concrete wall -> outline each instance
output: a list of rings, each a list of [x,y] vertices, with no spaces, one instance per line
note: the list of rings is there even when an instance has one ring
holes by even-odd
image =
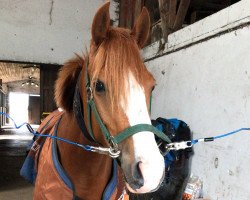
[[[165,49],[164,52],[157,52],[155,48],[156,44],[144,49],[143,54],[146,60],[146,64],[157,80],[157,85],[153,94],[152,117],[155,118],[160,116],[170,118],[176,117],[185,121],[189,124],[195,138],[209,137],[234,130],[243,127],[250,127],[250,29],[249,22],[250,10],[245,9],[250,7],[250,1],[242,1],[233,6],[182,30],[170,36],[170,49]],[[233,136],[215,141],[210,143],[199,143],[194,146],[195,154],[192,163],[192,172],[202,178],[204,182],[204,192],[205,196],[212,200],[250,200],[250,194],[249,186],[250,182],[250,153],[249,149],[250,139],[250,132],[245,131]],[[207,32],[207,36],[201,33],[202,31]],[[197,30],[196,35],[193,31],[193,28]],[[229,18],[236,18],[230,22]],[[225,26],[231,27],[225,30]],[[187,40],[182,40],[184,36]],[[188,34],[192,32],[193,36]]]
[[[45,63],[62,64],[66,60],[74,56],[74,52],[81,54],[89,44],[90,32],[93,17],[98,7],[106,0],[26,0],[22,1],[16,0],[8,1],[4,0],[0,0],[0,60],[17,61],[28,62]],[[117,18],[114,13],[115,9],[112,4],[111,11],[112,19]]]

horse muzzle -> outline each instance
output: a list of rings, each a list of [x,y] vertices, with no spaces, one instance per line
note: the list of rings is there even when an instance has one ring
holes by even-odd
[[[121,166],[124,173],[127,188],[130,192],[135,193],[146,193],[154,191],[158,189],[163,180],[165,173],[165,168],[164,159],[159,150],[155,141],[154,142],[154,137],[153,133],[147,132],[142,132],[136,134],[123,143],[122,145],[120,161],[121,161]]]
[[[151,164],[148,163],[146,164],[140,161],[135,164],[132,164],[132,165],[129,171],[123,168],[124,174],[125,176],[126,186],[129,191],[133,193],[146,193],[156,191],[160,186],[165,176],[164,170],[164,166],[161,166],[160,162],[158,162],[158,166]]]

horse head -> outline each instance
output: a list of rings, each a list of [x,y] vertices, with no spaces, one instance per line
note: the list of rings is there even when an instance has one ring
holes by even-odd
[[[87,119],[86,105],[87,99],[92,98],[95,103],[96,109],[104,125],[112,137],[116,137],[121,132],[130,127],[141,124],[146,124],[151,125],[150,114],[150,99],[152,91],[155,85],[155,80],[142,61],[140,54],[140,50],[146,42],[150,31],[150,18],[147,9],[143,8],[141,13],[137,20],[133,29],[115,28],[110,26],[109,1],[99,9],[94,17],[91,31],[92,37],[89,53],[85,60],[82,60],[83,69],[86,69],[84,73],[80,73],[79,81],[80,93],[83,100],[84,114],[84,118]],[[120,164],[124,174],[126,185],[129,191],[135,193],[145,193],[153,191],[157,189],[161,183],[164,177],[164,160],[159,150],[154,137],[154,132],[146,131],[140,131],[121,141],[116,145],[121,153],[119,157]],[[64,78],[64,81],[68,83],[64,93],[56,93],[56,99],[59,105],[67,110],[72,110],[72,99],[59,101],[65,96],[72,96],[72,88],[76,83],[76,74],[79,74],[80,69],[76,63],[75,72],[70,78]],[[102,132],[95,116],[92,110],[90,122],[92,125],[94,139],[103,146],[110,146],[109,141],[100,133]],[[89,79],[88,86],[91,91],[91,97],[85,87],[87,78]],[[59,82],[57,88],[61,87]],[[63,73],[59,76],[63,77]]]
[[[128,127],[140,124],[151,124],[149,113],[150,101],[151,93],[155,85],[155,81],[153,77],[146,68],[140,56],[139,49],[143,47],[148,38],[150,27],[150,19],[147,9],[143,8],[141,13],[132,30],[110,27],[109,4],[108,2],[97,11],[92,26],[92,39],[89,58],[89,74],[91,81],[91,85],[94,91],[94,97],[98,111],[104,123],[110,132],[114,136]],[[164,172],[164,162],[154,138],[154,134],[150,132],[139,132],[120,143],[118,148],[122,151],[120,159],[128,189],[132,192],[137,193],[145,193],[156,189],[161,182]],[[94,136],[105,145],[107,145],[104,140],[97,135]]]

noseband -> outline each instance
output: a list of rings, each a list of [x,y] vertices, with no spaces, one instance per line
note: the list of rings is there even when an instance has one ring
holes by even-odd
[[[110,147],[108,148],[97,147],[96,152],[104,154],[109,154],[112,158],[116,158],[121,154],[118,148],[118,144],[123,141],[127,138],[137,133],[146,131],[153,133],[167,143],[171,143],[171,141],[166,135],[150,124],[138,124],[127,128],[115,136],[112,136],[109,131],[106,127],[101,118],[97,110],[94,99],[93,92],[90,82],[88,72],[88,62],[86,59],[86,70],[85,85],[87,93],[87,120],[88,128],[86,127],[83,115],[83,111],[82,100],[79,89],[80,80],[81,72],[79,75],[75,90],[73,106],[74,113],[78,124],[85,137],[91,141],[98,143],[95,138],[93,132],[91,120],[91,111],[92,111],[99,126],[106,141],[109,143]]]

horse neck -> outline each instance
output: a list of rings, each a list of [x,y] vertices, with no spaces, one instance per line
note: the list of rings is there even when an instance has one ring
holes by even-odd
[[[108,156],[102,155],[96,153],[88,152],[78,147],[71,145],[58,141],[58,149],[60,162],[72,181],[75,187],[77,196],[80,197],[84,197],[84,199],[100,199],[104,189],[110,177],[112,166],[112,160]],[[58,136],[82,144],[95,145],[97,144],[90,143],[83,135],[77,124],[75,117],[72,113],[65,113],[62,118],[61,122],[58,128]],[[96,128],[93,130],[97,131],[99,129],[92,125]],[[95,194],[96,198],[92,196]],[[97,186],[98,181],[98,188]]]

